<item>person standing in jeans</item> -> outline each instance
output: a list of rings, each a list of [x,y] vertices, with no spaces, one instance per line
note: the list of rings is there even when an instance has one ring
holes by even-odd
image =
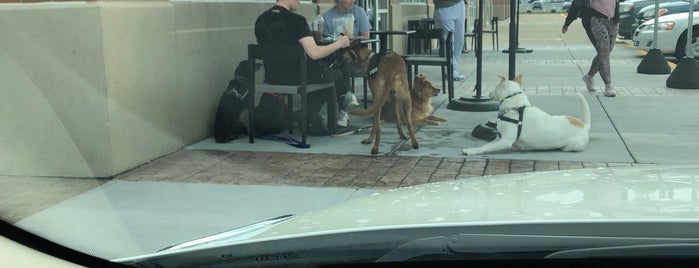
[[[465,4],[463,0],[434,0],[435,11],[433,16],[435,21],[436,28],[444,29],[443,38],[446,42],[446,38],[449,31],[453,32],[453,57],[452,61],[453,71],[453,76],[455,81],[461,81],[466,80],[464,76],[458,72],[458,64],[464,44],[465,22]]]
[[[615,43],[619,27],[618,21],[619,13],[617,0],[575,0],[572,4],[562,29],[562,33],[566,33],[569,25],[578,17],[581,17],[587,35],[597,53],[593,60],[589,70],[582,78],[589,92],[593,92],[597,90],[594,84],[594,75],[599,73],[605,84],[604,96],[611,97],[616,97],[616,92],[611,82],[611,76],[610,55]]]

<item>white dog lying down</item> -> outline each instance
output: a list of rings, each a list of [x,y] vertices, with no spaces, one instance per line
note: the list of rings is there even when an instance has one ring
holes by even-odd
[[[501,83],[489,94],[490,98],[500,102],[497,128],[500,136],[491,142],[480,147],[465,149],[461,150],[464,155],[473,155],[508,149],[513,147],[520,150],[543,150],[560,149],[564,151],[581,151],[585,149],[589,141],[590,121],[590,114],[588,105],[584,97],[578,93],[577,97],[583,116],[581,120],[571,116],[552,116],[530,104],[527,97],[521,90],[522,80],[521,74],[512,81],[507,81],[505,77],[501,76]]]

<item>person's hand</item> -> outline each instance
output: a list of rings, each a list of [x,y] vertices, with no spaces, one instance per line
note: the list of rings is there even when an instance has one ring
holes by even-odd
[[[339,46],[339,48],[344,48],[349,46],[350,45],[350,41],[348,37],[344,35],[341,35],[337,40],[336,42]]]
[[[566,33],[568,29],[568,25],[563,25],[562,29],[562,33],[565,34]]]

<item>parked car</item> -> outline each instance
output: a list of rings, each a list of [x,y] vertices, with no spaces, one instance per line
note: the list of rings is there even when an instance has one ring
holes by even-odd
[[[655,0],[628,0],[623,2],[619,3],[619,35],[626,39],[631,39],[634,33],[634,29],[632,25],[635,21],[635,19],[642,8],[655,3]],[[659,3],[675,2],[678,0],[659,0]]]
[[[564,2],[563,3],[561,9],[562,11],[566,11],[569,10],[570,7],[572,3],[572,1],[566,1]]]
[[[688,13],[678,13],[659,17],[656,48],[660,50],[663,54],[671,54],[678,58],[684,57],[686,53],[685,49],[687,40],[688,18]],[[653,46],[653,30],[654,20],[649,20],[640,25],[634,34],[633,41],[634,46],[646,50],[650,50]],[[693,38],[699,37],[699,10],[693,13]],[[699,55],[696,43],[694,49],[694,56]]]
[[[673,14],[685,12],[689,11],[689,1],[678,1],[676,2],[660,3],[658,7],[658,12],[656,13],[660,16]],[[644,22],[655,18],[655,5],[651,4],[641,9],[638,14],[632,26],[634,33],[636,28]],[[699,4],[694,4],[694,11],[699,11]]]
[[[551,0],[539,0],[532,2],[532,10],[537,9],[542,10],[543,8],[543,4],[546,3],[551,3]]]
[[[566,1],[564,0],[537,0],[533,2],[532,1],[532,5],[531,10],[537,9],[543,11],[544,5],[548,5],[549,8],[550,6],[550,10],[546,10],[553,13],[564,9],[561,8],[560,10],[556,7],[559,5],[550,5],[553,4],[561,4],[561,5]]]

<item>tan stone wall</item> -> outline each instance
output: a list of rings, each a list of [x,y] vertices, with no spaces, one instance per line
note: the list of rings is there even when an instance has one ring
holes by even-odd
[[[0,35],[3,41],[0,49],[0,103],[0,174],[7,175],[88,177],[94,175],[105,176],[113,170],[108,113],[99,7],[93,4],[74,3],[22,5],[0,5]]]
[[[246,58],[247,44],[254,43],[254,22],[258,15],[273,5],[273,1],[212,3],[173,2],[161,0],[149,1],[127,1],[105,0],[80,2],[0,0],[0,81],[0,163],[0,175],[83,177],[111,177],[212,135],[217,104],[238,62]],[[407,20],[425,17],[432,13],[431,6],[419,4],[399,4],[397,0],[391,2],[390,29],[407,29]],[[397,36],[392,40],[394,51],[405,52],[406,40],[404,36]],[[299,12],[309,18],[314,14],[315,5],[305,1]],[[321,3],[321,11],[332,8],[332,1]],[[25,2],[44,2],[24,5]]]
[[[393,30],[404,30],[408,29],[408,20],[414,20],[428,17],[428,6],[432,11],[433,5],[429,6],[425,4],[406,4],[392,3],[391,5],[390,14],[391,22],[390,24]],[[398,53],[403,53],[407,52],[407,37],[400,35],[394,35],[391,40],[393,47],[392,49]],[[430,10],[429,17],[433,15]]]
[[[0,4],[0,34],[3,40],[0,51],[0,124],[0,174],[27,176],[110,177],[211,136],[216,107],[220,96],[232,76],[236,63],[247,57],[246,46],[254,41],[253,25],[256,17],[274,3],[268,1],[257,3],[200,3],[157,1],[99,1],[95,2],[38,3],[29,5]],[[312,15],[313,8],[309,3],[302,8],[302,14]]]

